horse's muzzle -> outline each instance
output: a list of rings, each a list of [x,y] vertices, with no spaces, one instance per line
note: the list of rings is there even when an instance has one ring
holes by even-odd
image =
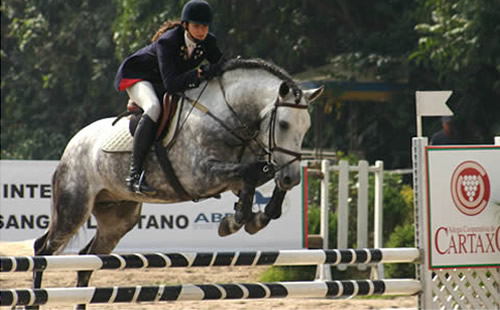
[[[300,173],[292,173],[292,174],[284,172],[285,171],[281,171],[276,175],[275,180],[276,184],[281,190],[285,190],[286,191],[290,190],[294,187],[300,183]]]

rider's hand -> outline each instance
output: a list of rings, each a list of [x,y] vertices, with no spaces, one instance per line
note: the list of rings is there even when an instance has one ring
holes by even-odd
[[[203,80],[209,80],[216,76],[220,75],[221,74],[221,70],[220,65],[216,64],[206,64],[201,66],[200,67],[200,75]]]

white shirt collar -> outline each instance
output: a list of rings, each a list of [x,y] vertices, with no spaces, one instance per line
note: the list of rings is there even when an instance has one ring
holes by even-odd
[[[191,57],[191,55],[196,46],[196,43],[189,38],[187,31],[185,31],[184,34],[185,42],[188,52],[188,56]]]

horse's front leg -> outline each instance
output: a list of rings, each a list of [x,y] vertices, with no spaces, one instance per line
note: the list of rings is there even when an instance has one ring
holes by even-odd
[[[235,203],[234,208],[235,212],[234,215],[229,215],[225,216],[219,224],[218,232],[219,236],[223,237],[232,234],[236,232],[247,223],[252,221],[254,215],[252,211],[253,200],[255,192],[255,185],[245,182],[242,189],[238,192],[239,200]]]
[[[234,208],[235,212],[234,219],[238,224],[243,224],[248,222],[252,220],[253,215],[252,210],[253,201],[255,193],[255,185],[245,182],[242,189],[239,193],[239,200],[235,204]]]
[[[253,216],[251,220],[245,224],[245,230],[250,234],[254,234],[256,233],[268,225],[269,221],[273,219],[278,219],[281,215],[282,210],[282,206],[286,192],[286,191],[280,189],[276,186],[273,192],[271,199],[265,208],[264,212],[260,211]]]
[[[212,181],[215,181],[223,179],[230,182],[241,182],[246,183],[255,187],[260,184],[262,184],[274,177],[276,167],[272,164],[266,161],[259,161],[248,163],[237,163],[225,162],[214,159],[210,159],[203,162],[201,166],[201,170],[208,179]]]
[[[254,215],[252,212],[252,208],[255,191],[256,186],[270,179],[274,174],[274,168],[266,162],[254,162],[256,163],[242,164],[237,168],[239,177],[243,180],[243,186],[239,193],[239,199],[234,208],[235,212],[234,216],[225,216],[219,225],[218,232],[220,236],[225,236],[237,232],[243,225],[252,221]]]

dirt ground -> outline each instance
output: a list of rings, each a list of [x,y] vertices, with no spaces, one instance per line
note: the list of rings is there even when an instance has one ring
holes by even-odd
[[[281,309],[285,310],[300,309],[328,310],[365,309],[412,309],[417,308],[417,296],[405,296],[379,299],[354,298],[350,299],[282,299],[248,300],[194,301],[185,301],[154,304],[149,303],[104,305],[104,304],[89,305],[87,309],[120,309],[143,310],[174,309],[178,310],[199,309],[213,310],[218,309]],[[156,270],[152,269],[148,270],[98,271],[93,275],[90,285],[98,287],[109,286],[154,285],[169,285],[193,283],[240,283],[257,282],[259,277],[268,267],[259,266],[257,267],[223,267],[201,268],[180,268]],[[76,279],[76,273],[71,271],[65,272],[57,272],[45,272],[44,276],[43,287],[74,287]],[[4,289],[23,288],[31,288],[31,273],[0,273],[0,288]],[[30,242],[14,242],[10,243],[0,242],[0,255],[10,255],[14,256],[25,255],[33,255]],[[73,309],[73,306],[46,306],[41,309]]]

